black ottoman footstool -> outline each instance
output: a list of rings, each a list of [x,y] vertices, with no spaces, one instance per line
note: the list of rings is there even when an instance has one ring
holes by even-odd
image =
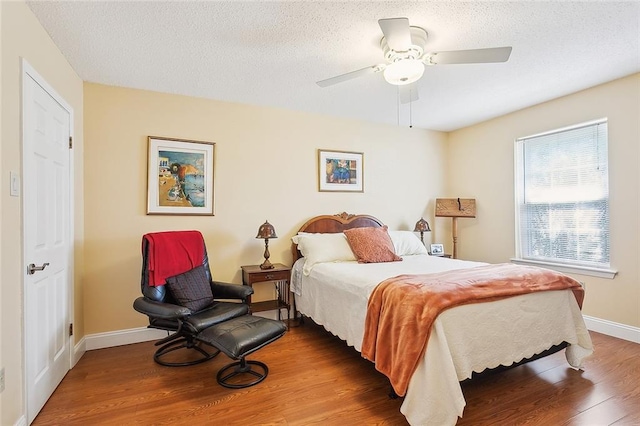
[[[257,361],[246,361],[246,356],[283,336],[286,331],[286,327],[283,322],[250,315],[243,315],[207,328],[197,335],[197,339],[215,347],[231,358],[237,361],[223,367],[217,374],[217,380],[220,385],[230,388],[245,388],[259,383],[265,379],[268,374],[268,368],[264,363]],[[243,374],[254,376],[256,379],[249,382],[228,382],[234,377]],[[262,371],[256,371],[255,367]]]

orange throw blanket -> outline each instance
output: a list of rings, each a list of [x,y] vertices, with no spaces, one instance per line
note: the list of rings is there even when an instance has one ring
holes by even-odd
[[[174,276],[188,271],[202,264],[204,257],[205,244],[201,232],[195,231],[170,231],[144,234],[143,239],[147,244],[147,260],[149,275],[149,286],[161,286],[165,284],[168,277]],[[144,256],[144,243],[142,248]]]
[[[584,295],[584,291],[580,283],[565,275],[545,269],[511,264],[496,264],[431,274],[411,275],[401,275],[384,281],[375,288],[368,303],[361,356],[374,362],[377,370],[386,375],[397,394],[401,396],[405,395],[410,378],[424,355],[433,323],[438,315],[446,309],[465,304],[492,301],[503,298],[539,291],[572,289],[581,308]]]

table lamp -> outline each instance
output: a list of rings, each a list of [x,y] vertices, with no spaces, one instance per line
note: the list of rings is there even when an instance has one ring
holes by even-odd
[[[424,232],[431,232],[428,222],[422,218],[416,223],[414,230],[414,232],[420,232],[420,238],[424,246],[424,242],[423,238]]]
[[[270,269],[274,268],[274,267],[269,260],[270,255],[268,247],[268,242],[270,238],[277,238],[277,236],[274,227],[267,221],[259,227],[259,229],[256,238],[264,239],[265,241],[264,262],[260,266],[261,269]]]

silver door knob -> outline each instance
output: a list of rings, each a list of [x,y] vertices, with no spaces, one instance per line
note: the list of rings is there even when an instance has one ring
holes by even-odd
[[[41,266],[36,266],[36,265],[32,263],[28,265],[28,274],[31,275],[38,271],[42,271],[49,265],[48,261],[47,263],[43,263],[43,265]]]

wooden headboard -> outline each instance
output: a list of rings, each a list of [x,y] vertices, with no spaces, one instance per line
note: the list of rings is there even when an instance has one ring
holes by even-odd
[[[347,229],[362,227],[379,227],[384,225],[379,219],[369,215],[354,215],[344,212],[336,215],[323,215],[312,218],[305,223],[299,230],[299,232],[318,233],[340,233]],[[296,244],[292,244],[293,263],[303,256],[298,249]]]

